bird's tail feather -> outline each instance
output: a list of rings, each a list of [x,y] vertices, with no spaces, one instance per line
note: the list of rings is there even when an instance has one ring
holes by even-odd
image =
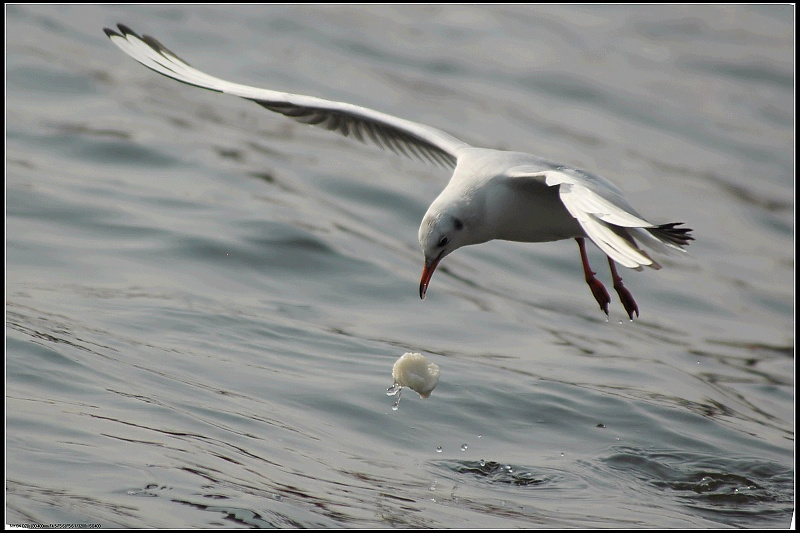
[[[693,230],[690,228],[676,227],[684,223],[681,222],[663,224],[652,228],[646,228],[648,232],[663,242],[674,246],[681,247],[687,246],[691,240],[695,240],[690,234]]]

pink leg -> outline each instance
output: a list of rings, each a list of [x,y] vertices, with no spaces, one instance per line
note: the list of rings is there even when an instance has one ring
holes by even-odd
[[[622,303],[630,319],[633,320],[633,313],[635,312],[637,317],[639,317],[639,313],[638,306],[628,289],[622,284],[622,278],[618,275],[614,261],[609,257],[608,259],[613,281],[613,286],[619,296]]]
[[[608,305],[610,301],[610,296],[602,283],[595,277],[595,273],[591,270],[586,253],[584,238],[576,238],[580,251],[586,283],[588,284],[593,294],[601,309],[608,315]]]

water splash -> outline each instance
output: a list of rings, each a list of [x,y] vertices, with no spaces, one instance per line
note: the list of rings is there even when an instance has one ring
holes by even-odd
[[[399,408],[399,401],[400,403],[402,388],[404,388],[396,383],[394,385],[388,388],[386,392],[387,396],[396,396],[396,400],[392,405],[392,410],[396,412]]]

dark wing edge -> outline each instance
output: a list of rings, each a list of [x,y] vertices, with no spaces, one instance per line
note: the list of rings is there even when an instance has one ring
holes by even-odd
[[[299,122],[324,128],[395,153],[404,156],[451,169],[456,165],[459,151],[469,145],[438,129],[351,104],[330,101],[310,96],[298,95],[232,83],[206,74],[193,67],[154,38],[147,35],[141,36],[124,24],[118,24],[118,30],[104,28],[105,33],[113,43],[137,61],[154,71],[188,85],[233,95],[250,100],[271,111],[281,114]]]

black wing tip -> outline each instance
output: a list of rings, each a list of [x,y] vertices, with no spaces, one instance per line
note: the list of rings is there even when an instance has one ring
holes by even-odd
[[[180,58],[155,38],[148,35],[140,35],[125,24],[119,23],[117,25],[118,30],[108,28],[104,28],[104,33],[110,38],[120,38],[128,40],[131,36],[149,46],[151,49],[164,56],[169,55],[190,66],[188,62]]]
[[[119,37],[126,38],[129,34],[139,38],[138,34],[125,24],[119,23],[117,25],[117,29],[104,28],[104,32],[109,38],[114,37]]]
[[[104,28],[104,32],[109,38],[118,37],[126,39],[131,36],[146,43],[157,51],[166,50],[168,51],[158,40],[148,35],[140,35],[125,24],[119,23],[117,26],[118,30],[108,28]]]
[[[119,23],[116,28],[104,28],[103,30],[106,35],[109,39],[118,38],[127,40],[129,36],[133,36],[137,38],[141,39],[138,34],[129,27],[127,25]]]
[[[169,50],[156,39],[148,35],[144,35],[139,38],[152,48],[163,55],[164,51],[174,56],[176,55]]]
[[[673,244],[681,246],[686,246],[690,243],[688,242],[696,239],[690,234],[693,230],[692,228],[676,227],[685,223],[681,222],[674,222],[672,223],[663,224],[651,229],[651,232],[657,236]]]

